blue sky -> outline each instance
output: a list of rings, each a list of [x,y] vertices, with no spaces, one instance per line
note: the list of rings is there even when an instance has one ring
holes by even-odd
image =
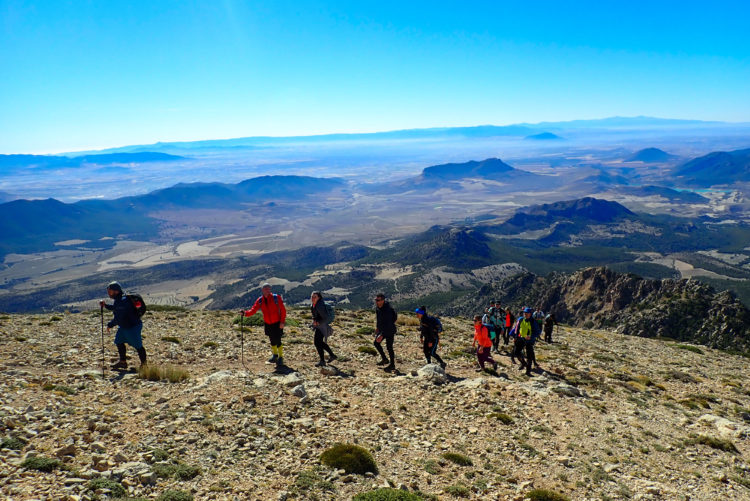
[[[61,152],[164,141],[210,139],[262,135],[301,135],[340,132],[367,132],[410,128],[549,121],[638,115],[707,120],[750,121],[750,2],[606,2],[519,2],[359,1],[353,2],[255,1],[26,1],[0,0],[0,153]]]

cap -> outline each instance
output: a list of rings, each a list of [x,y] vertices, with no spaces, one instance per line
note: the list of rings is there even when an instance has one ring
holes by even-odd
[[[122,288],[118,281],[113,281],[108,284],[107,289],[109,289],[114,290],[118,292],[122,292]]]
[[[421,308],[417,308],[416,310],[415,308],[415,313],[424,315],[426,312],[425,310]]]
[[[523,313],[533,313],[533,312],[532,308],[528,307],[526,307],[523,309]]]
[[[261,288],[266,288],[266,287],[270,288],[271,287],[270,283],[266,282],[262,284]]]

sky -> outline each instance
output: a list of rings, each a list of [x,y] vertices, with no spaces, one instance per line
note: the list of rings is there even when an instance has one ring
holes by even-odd
[[[545,1],[386,1],[185,0],[131,1],[0,0],[0,153],[56,153],[168,141],[380,131],[428,127],[464,126],[631,116],[750,122],[750,1]]]

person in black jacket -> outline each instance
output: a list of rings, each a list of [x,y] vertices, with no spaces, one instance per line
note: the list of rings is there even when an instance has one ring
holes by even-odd
[[[397,329],[396,324],[397,318],[397,314],[388,301],[386,301],[383,293],[378,293],[375,299],[376,327],[374,345],[380,354],[381,358],[377,365],[386,365],[385,370],[390,372],[395,370],[395,357],[393,347],[394,339]],[[389,358],[387,358],[381,345],[383,340],[385,340]]]
[[[105,300],[100,301],[100,305],[113,313],[113,319],[107,323],[107,333],[110,333],[112,327],[118,326],[114,341],[118,351],[119,361],[111,367],[115,369],[127,369],[126,352],[126,343],[136,349],[142,366],[146,364],[146,352],[142,342],[142,322],[133,303],[123,292],[121,285],[116,281],[110,283],[107,287],[108,296],[115,301],[112,305],[106,304]]]
[[[323,367],[327,365],[324,356],[324,352],[329,352],[328,364],[338,358],[333,352],[330,347],[326,342],[329,331],[329,318],[328,313],[320,291],[314,291],[311,296],[311,311],[313,320],[314,336],[314,344],[319,355],[320,360],[315,367]]]
[[[444,370],[447,365],[436,352],[439,342],[439,323],[434,317],[427,315],[425,306],[421,306],[415,310],[415,312],[420,321],[420,340],[423,344],[423,350],[427,363],[431,364],[431,359],[433,356]]]

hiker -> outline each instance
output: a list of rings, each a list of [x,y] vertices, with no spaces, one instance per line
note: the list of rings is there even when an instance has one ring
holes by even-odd
[[[376,364],[380,366],[387,365],[384,370],[389,372],[395,370],[395,357],[393,347],[394,339],[397,329],[396,325],[397,317],[397,313],[387,301],[383,293],[378,293],[375,299],[376,326],[374,344],[382,359]],[[381,344],[383,340],[385,340],[389,358],[387,359]]]
[[[423,351],[428,365],[430,363],[433,356],[444,370],[447,365],[436,352],[439,342],[440,323],[438,319],[427,314],[425,306],[421,306],[414,311],[420,321],[420,340],[423,344]]]
[[[494,331],[494,337],[492,337],[493,345],[493,350],[495,353],[499,353],[499,344],[501,336],[504,336],[503,328],[504,320],[504,313],[498,300],[492,303],[490,320]]]
[[[498,363],[492,358],[491,353],[492,341],[490,337],[489,327],[482,322],[482,317],[477,314],[474,318],[474,340],[473,338],[472,348],[476,350],[479,367],[476,372],[480,372],[484,370],[484,365],[487,361],[492,364],[494,370],[497,370]]]
[[[550,313],[545,317],[543,329],[544,331],[544,338],[545,342],[549,343],[553,343],[552,339],[552,335],[553,331],[555,325],[558,325],[556,318],[554,313]]]
[[[242,312],[245,317],[251,317],[260,309],[263,315],[265,333],[269,338],[271,346],[272,356],[268,361],[270,363],[276,363],[277,367],[283,367],[283,349],[281,340],[285,324],[286,314],[286,309],[281,295],[273,294],[269,283],[264,283],[261,287],[262,295],[258,298],[250,309]]]
[[[508,306],[505,310],[504,318],[505,320],[505,327],[503,332],[504,344],[506,347],[509,343],[509,338],[510,338],[509,334],[513,326],[515,319],[514,315],[512,314],[511,310]]]
[[[123,292],[121,285],[115,281],[107,285],[108,296],[115,301],[111,306],[102,300],[99,305],[113,312],[113,319],[107,323],[107,333],[110,333],[112,327],[119,326],[115,336],[114,343],[117,347],[119,358],[118,362],[113,365],[111,369],[127,369],[126,352],[125,343],[136,349],[142,367],[146,365],[147,357],[142,341],[142,330],[143,324],[134,304]]]
[[[523,315],[516,323],[511,334],[515,337],[514,352],[514,358],[518,358],[521,364],[518,370],[526,369],[526,375],[531,376],[532,365],[536,362],[534,350],[534,344],[541,331],[539,324],[532,317],[533,310],[526,306],[523,310]],[[526,357],[524,359],[524,349],[526,353]]]
[[[539,325],[540,329],[542,327],[544,322],[545,316],[545,314],[541,308],[542,307],[537,307],[532,316],[534,320],[536,320]]]
[[[319,367],[326,367],[326,361],[324,357],[325,352],[329,353],[328,364],[338,358],[334,353],[326,341],[331,329],[329,322],[329,314],[322,296],[321,292],[316,291],[311,294],[311,310],[313,322],[314,334],[314,344],[319,356],[319,362],[314,366]]]

